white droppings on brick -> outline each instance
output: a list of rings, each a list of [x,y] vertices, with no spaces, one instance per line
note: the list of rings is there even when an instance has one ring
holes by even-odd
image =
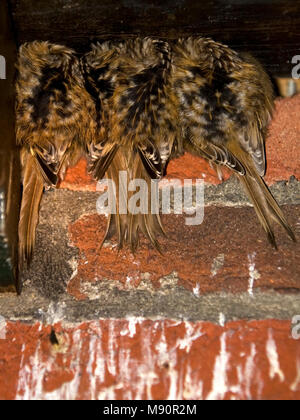
[[[192,345],[194,341],[201,337],[203,334],[202,329],[201,331],[201,326],[196,329],[196,332],[194,326],[194,325],[189,322],[184,322],[186,332],[184,338],[182,339],[178,339],[176,345],[176,347],[180,349],[181,350],[185,350],[187,354],[188,352],[189,354]]]
[[[102,347],[102,333],[100,323],[98,328],[99,334],[97,338],[96,349],[96,366],[93,374],[98,378],[100,383],[104,383],[105,379],[105,360],[104,353]]]
[[[169,391],[168,395],[166,399],[171,401],[173,400],[182,399],[178,387],[178,383],[179,373],[176,367],[177,367],[177,356],[176,352],[172,352],[170,356],[169,367],[168,371],[169,383]]]
[[[246,397],[248,400],[252,400],[253,398],[251,394],[251,387],[253,376],[256,371],[255,358],[257,353],[255,344],[251,342],[251,347],[250,354],[247,358],[246,360],[245,369],[243,376],[243,377],[240,382],[241,383],[245,383],[245,393]]]
[[[107,364],[108,370],[111,375],[115,376],[116,374],[116,367],[115,348],[116,344],[115,327],[115,320],[111,319],[109,323],[108,332],[108,347]]]
[[[225,260],[225,256],[224,254],[220,254],[213,260],[211,268],[211,276],[214,277],[215,277],[222,268],[224,265]]]
[[[211,370],[213,375],[209,392],[203,390],[209,385],[195,367],[193,358],[184,363],[186,356],[192,352],[203,335],[201,329],[205,330],[202,323],[185,322],[165,320],[158,320],[151,323],[143,318],[132,317],[126,320],[103,320],[89,323],[88,335],[81,333],[80,327],[68,338],[69,351],[59,357],[67,357],[68,369],[74,374],[73,379],[63,384],[54,392],[46,392],[44,388],[46,373],[56,371],[57,354],[49,354],[39,341],[32,357],[28,356],[29,350],[24,344],[22,348],[16,399],[72,400],[77,397],[94,400],[109,399],[114,400],[120,398],[128,400],[153,399],[153,388],[159,385],[164,398],[172,400],[191,399],[202,400],[205,396],[208,400],[221,399],[229,396],[234,399],[258,399],[262,397],[264,386],[263,375],[257,365],[257,356],[261,357],[255,343],[251,342],[240,356],[242,360],[237,363],[231,357],[231,332],[224,332],[220,337],[220,350],[213,363],[209,361],[206,368]],[[279,378],[283,383],[285,378],[280,366],[276,345],[270,328],[266,346],[265,360],[270,364],[270,379]],[[289,387],[292,392],[298,392],[300,387],[300,360],[297,361],[297,375]],[[81,380],[85,374],[89,380],[89,386],[83,389]],[[146,321],[142,332],[135,327],[142,321]],[[180,337],[174,336],[176,330]],[[86,362],[82,365],[83,357]],[[233,383],[232,377],[236,378]]]
[[[117,383],[117,384],[101,389],[98,394],[98,398],[97,399],[101,401],[106,400],[116,400],[116,391],[122,389],[123,385],[121,383]]]
[[[132,282],[132,278],[129,276],[127,276],[126,279],[126,286],[129,287],[130,287],[130,286]]]
[[[5,317],[4,319],[1,315],[0,317],[0,340],[5,339],[6,337],[6,322]]]
[[[98,390],[100,386],[104,383],[105,379],[105,371],[106,361],[102,347],[102,339],[103,335],[100,322],[93,322],[90,326],[90,328],[95,335],[91,335],[89,346],[89,361],[87,365],[87,372],[89,376],[90,380],[90,399],[95,400],[99,400],[101,396]],[[112,389],[108,392],[112,394]]]
[[[24,355],[25,347],[23,349],[22,347],[23,353],[20,365],[16,396],[17,400],[74,400],[78,394],[78,390],[81,378],[79,366],[80,366],[81,344],[81,335],[80,330],[76,330],[72,336],[72,349],[70,367],[71,371],[74,372],[74,378],[69,382],[65,383],[58,389],[52,392],[46,392],[43,388],[43,383],[46,372],[52,372],[55,366],[55,359],[43,354],[40,341],[38,343],[34,354],[27,362]]]
[[[65,302],[50,302],[50,303],[46,312],[40,311],[43,315],[44,320],[43,318],[44,323],[48,324],[49,325],[53,325],[60,322],[64,320],[65,312],[66,305]]]
[[[80,367],[80,359],[82,350],[82,346],[81,331],[77,329],[72,335],[72,348],[70,365],[70,369],[74,374],[74,378],[69,382],[63,383],[61,387],[57,389],[52,392],[46,392],[44,391],[38,399],[51,400],[74,400],[78,394],[81,378]],[[49,371],[53,370],[55,363],[53,358],[50,365],[46,365],[46,370]]]
[[[256,399],[258,400],[262,400],[263,393],[264,387],[264,383],[262,375],[260,371],[257,371],[256,374],[256,385],[257,383],[256,389],[257,387],[256,391],[257,395]]]
[[[120,332],[120,335],[123,336],[128,336],[131,338],[133,338],[136,334],[136,327],[139,323],[140,324],[145,321],[145,318],[142,317],[128,316],[126,319],[128,323]]]
[[[119,352],[118,363],[119,369],[120,367],[120,382],[123,383],[125,388],[128,388],[127,393],[131,394],[124,398],[127,399],[133,399],[132,393],[130,389],[131,380],[133,368],[133,359],[131,356],[131,349],[121,348]]]
[[[136,325],[142,323],[144,320],[144,318],[140,317],[129,317],[128,322],[128,327],[129,337],[134,337],[136,333]]]
[[[55,302],[51,301],[46,311],[42,309],[38,309],[38,312],[42,320],[42,322],[39,327],[39,331],[41,331],[43,327],[44,324],[53,325],[64,320],[65,312],[66,305],[65,302]]]
[[[200,291],[201,293],[200,288],[200,283],[197,283],[195,287],[193,289],[193,293],[196,297],[200,297]]]
[[[222,327],[224,327],[226,322],[226,318],[224,314],[221,312],[219,315],[219,325]]]
[[[139,400],[143,399],[152,400],[153,398],[152,393],[152,389],[153,385],[158,383],[158,376],[156,372],[155,373],[157,359],[156,355],[152,350],[152,340],[153,328],[146,330],[141,344],[141,348],[142,360],[135,366],[135,370],[137,378],[134,391],[135,391],[135,400]]]
[[[249,254],[248,257],[249,276],[248,291],[249,294],[252,298],[254,294],[254,285],[255,281],[259,279],[261,276],[259,272],[257,270],[255,265],[255,261],[256,253],[254,252],[253,254]]]
[[[61,388],[59,388],[53,392],[47,394],[49,400],[55,399],[60,400],[74,400],[78,394],[79,387],[81,379],[80,362],[81,355],[82,351],[82,339],[80,330],[76,330],[72,335],[72,351],[71,356],[70,369],[74,374],[74,378],[69,382],[63,384]]]
[[[184,383],[183,387],[182,397],[187,400],[192,400],[190,399],[201,401],[203,400],[203,381],[199,380],[194,373],[190,365],[191,364],[188,364],[186,370],[183,381]]]
[[[276,344],[274,340],[273,335],[271,330],[269,330],[267,343],[266,344],[266,351],[267,357],[269,361],[270,367],[269,374],[271,379],[273,379],[277,376],[281,382],[284,382],[285,378],[284,374],[280,367],[279,358]]]
[[[161,334],[159,342],[156,344],[155,349],[157,352],[157,356],[158,362],[160,366],[163,366],[163,364],[169,361],[169,355],[166,337],[165,334],[165,323],[160,323],[161,330]]]
[[[177,359],[177,343],[173,348],[168,348],[167,340],[165,333],[166,321],[162,321],[160,327],[161,325],[161,330],[160,339],[158,343],[155,347],[157,354],[156,359],[160,367],[166,369],[166,375],[168,379],[168,393],[167,400],[172,400],[181,399],[178,395],[178,382]]]
[[[16,400],[37,400],[41,398],[43,394],[43,381],[44,375],[46,371],[46,365],[42,360],[40,348],[40,341],[36,348],[34,355],[30,357],[28,364],[24,362],[25,357],[23,353],[22,357],[19,372],[18,385],[17,387]]]
[[[227,379],[227,370],[229,366],[229,354],[226,347],[226,331],[220,336],[220,352],[215,361],[213,373],[212,389],[211,390],[207,397],[207,400],[220,400],[224,398],[228,390]]]
[[[298,359],[297,358],[296,367],[297,372],[296,377],[294,381],[291,385],[290,388],[292,392],[299,392],[300,390],[300,360]]]
[[[89,388],[90,398],[88,399],[93,400],[93,401],[97,399],[97,391],[98,377],[95,373],[95,367],[97,360],[98,355],[97,354],[97,347],[96,343],[97,341],[97,337],[95,336],[91,336],[89,343],[89,360],[87,365],[86,370],[89,376],[89,380],[90,384]]]
[[[68,263],[73,271],[72,275],[71,276],[69,281],[70,281],[77,276],[78,272],[78,261],[76,257],[74,257],[68,261]]]
[[[26,366],[24,360],[25,357],[24,354],[26,346],[23,343],[21,350],[21,355],[22,353],[19,369],[19,374],[17,383],[16,400],[20,400],[25,399],[25,395],[26,391],[29,392],[29,389],[26,389],[28,385],[28,376],[30,373],[30,369],[26,368]]]

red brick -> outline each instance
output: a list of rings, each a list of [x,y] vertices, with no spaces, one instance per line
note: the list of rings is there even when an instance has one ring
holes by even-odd
[[[91,176],[87,173],[87,163],[85,159],[81,159],[76,166],[68,169],[64,181],[60,183],[60,188],[64,188],[76,191],[96,191],[96,183]]]
[[[300,94],[292,98],[280,99],[276,100],[276,109],[269,130],[269,135],[267,141],[267,149],[268,167],[266,180],[270,184],[280,180],[288,180],[290,176],[294,175],[298,179],[300,179],[300,146],[299,148],[300,140]]]
[[[33,325],[7,323],[6,340],[0,340],[0,399],[7,399],[148,399],[300,399],[300,342],[291,337],[291,322],[274,320],[249,322],[243,321],[230,322],[223,327],[207,322],[186,322],[166,320],[155,321],[132,318],[128,320],[102,320],[83,324],[70,328],[64,328],[59,324],[54,327],[63,331],[64,341],[61,346],[53,346],[49,339],[51,326]]]

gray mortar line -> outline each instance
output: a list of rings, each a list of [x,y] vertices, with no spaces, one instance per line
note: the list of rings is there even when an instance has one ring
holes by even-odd
[[[192,321],[209,321],[215,323],[219,323],[220,318],[230,321],[239,320],[262,320],[269,319],[292,320],[294,316],[300,315],[300,295],[283,295],[273,292],[264,293],[256,291],[252,297],[246,293],[237,294],[215,293],[197,297],[191,292],[181,287],[173,288],[157,292],[153,294],[147,291],[134,290],[128,291],[121,291],[115,288],[108,290],[102,290],[94,300],[77,301],[68,295],[61,296],[58,301],[52,301],[42,296],[38,296],[27,287],[22,296],[6,295],[0,297],[0,315],[9,321],[21,321],[29,323],[40,322],[47,324],[52,324],[59,322],[66,324],[74,324],[102,319],[124,319],[132,317],[140,317],[148,319],[168,319]]]

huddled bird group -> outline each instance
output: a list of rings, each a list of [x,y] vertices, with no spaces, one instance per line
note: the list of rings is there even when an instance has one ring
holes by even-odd
[[[31,262],[40,203],[45,186],[56,186],[69,165],[74,165],[81,156],[87,156],[89,171],[97,181],[106,177],[114,181],[117,211],[109,216],[105,239],[116,233],[119,247],[128,244],[133,252],[137,249],[140,232],[147,236],[152,244],[159,250],[158,235],[164,232],[159,215],[150,212],[131,213],[127,207],[130,197],[123,193],[132,179],[144,179],[150,186],[151,180],[162,178],[169,160],[186,151],[208,160],[220,175],[224,166],[230,168],[242,183],[252,202],[260,222],[272,245],[276,247],[272,223],[279,222],[293,241],[295,236],[285,217],[263,180],[266,168],[265,138],[273,107],[273,95],[272,84],[260,64],[250,55],[238,53],[222,44],[204,37],[191,37],[170,42],[148,37],[115,42],[111,41],[99,42],[91,46],[90,51],[81,56],[67,47],[46,42],[26,43],[19,49],[16,110],[16,136],[21,152],[23,191],[19,228],[19,248],[21,261]],[[127,173],[126,181],[120,182],[119,171]]]

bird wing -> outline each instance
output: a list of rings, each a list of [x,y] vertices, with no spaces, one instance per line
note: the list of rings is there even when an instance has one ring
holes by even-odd
[[[199,142],[193,142],[193,145],[196,151],[202,155],[203,157],[216,164],[226,166],[241,175],[245,175],[246,171],[243,165],[238,158],[225,147],[223,146],[219,146],[212,144],[205,143]]]
[[[70,146],[70,144],[66,143],[59,146],[55,146],[49,142],[43,148],[40,144],[36,144],[30,148],[31,154],[36,158],[36,162],[43,178],[46,183],[53,186],[56,186],[58,182],[58,176],[61,168],[66,160]]]
[[[147,143],[139,144],[138,149],[139,155],[145,168],[151,179],[157,179],[161,178],[163,173],[162,162],[159,150],[152,142],[148,141]]]

